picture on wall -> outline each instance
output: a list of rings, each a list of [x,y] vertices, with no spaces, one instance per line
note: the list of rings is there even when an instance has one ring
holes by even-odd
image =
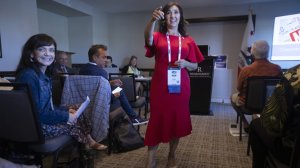
[[[215,56],[215,68],[225,68],[226,70],[227,66],[227,56],[225,55],[219,55]]]

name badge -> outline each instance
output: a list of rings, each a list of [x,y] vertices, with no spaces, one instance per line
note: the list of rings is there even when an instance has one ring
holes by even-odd
[[[168,70],[168,89],[169,93],[180,93],[181,89],[181,69],[178,67],[169,67]]]

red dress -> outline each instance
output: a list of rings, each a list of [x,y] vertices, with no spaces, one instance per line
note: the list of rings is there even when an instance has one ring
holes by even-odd
[[[145,137],[145,145],[150,146],[155,146],[162,142],[165,143],[175,138],[179,138],[190,134],[192,129],[189,109],[190,91],[190,81],[187,69],[181,69],[181,93],[171,94],[168,91],[167,80],[168,58],[168,48],[166,35],[158,32],[153,33],[153,47],[147,47],[146,57],[151,57],[155,56],[155,68],[151,83],[150,94],[150,106],[151,108],[150,117]],[[182,45],[181,59],[184,59],[190,62],[198,63],[204,60],[203,56],[192,38],[188,36],[189,37],[181,37]],[[171,64],[178,60],[178,49],[179,47],[178,36],[174,36],[170,35],[171,51]]]

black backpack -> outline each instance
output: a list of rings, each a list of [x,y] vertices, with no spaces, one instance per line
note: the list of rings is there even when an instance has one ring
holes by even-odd
[[[293,89],[289,82],[286,78],[282,77],[280,81],[275,88],[272,94],[267,101],[265,105],[261,114],[261,121],[263,126],[267,131],[270,134],[276,136],[281,136],[285,132],[285,128],[288,121],[291,115],[293,104]]]
[[[132,150],[137,149],[144,146],[144,140],[134,126],[133,126],[131,121],[125,112],[121,107],[118,108],[110,112],[109,117],[110,122],[109,135],[109,154],[112,150],[115,153],[124,152]]]

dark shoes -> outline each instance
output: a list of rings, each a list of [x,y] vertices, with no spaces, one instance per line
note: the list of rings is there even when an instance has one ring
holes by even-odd
[[[148,123],[148,120],[146,119],[144,119],[139,116],[135,118],[132,118],[131,120],[134,126]]]
[[[244,127],[244,131],[247,133],[249,133],[249,128],[251,127],[247,126],[249,127]]]

